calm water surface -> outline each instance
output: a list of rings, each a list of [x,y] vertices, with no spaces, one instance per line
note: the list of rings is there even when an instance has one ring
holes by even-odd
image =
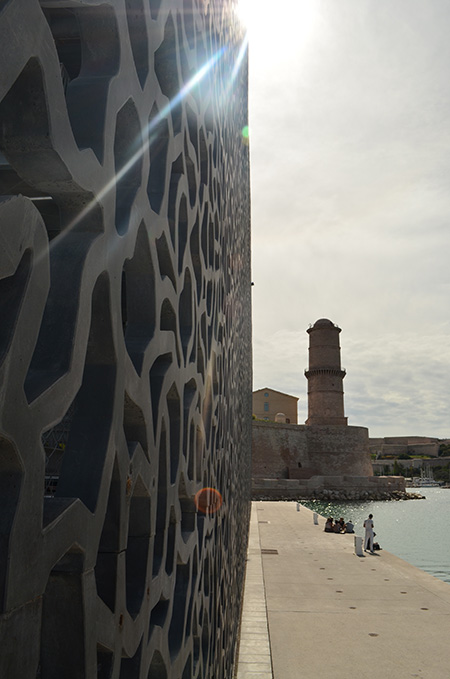
[[[345,520],[352,519],[355,526],[355,534],[364,536],[363,520],[372,512],[376,535],[375,540],[379,542],[381,548],[386,550],[415,566],[450,584],[450,543],[449,536],[450,514],[450,489],[436,488],[423,488],[421,489],[408,489],[412,492],[417,492],[427,498],[423,500],[352,502],[342,502],[328,503],[320,501],[303,502],[302,504],[324,516],[332,516],[336,518],[343,516]]]

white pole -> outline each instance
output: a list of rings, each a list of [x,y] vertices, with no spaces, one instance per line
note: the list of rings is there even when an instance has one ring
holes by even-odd
[[[362,547],[363,545],[363,538],[355,535],[354,540],[354,544],[355,554],[358,556],[364,556]]]
[[[313,519],[314,525],[318,525],[318,515],[315,511],[313,514]]]

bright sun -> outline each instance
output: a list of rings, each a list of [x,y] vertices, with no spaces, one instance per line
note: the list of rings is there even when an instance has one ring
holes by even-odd
[[[236,10],[239,18],[249,33],[250,45],[257,43],[264,43],[266,49],[271,49],[272,44],[283,45],[283,49],[290,51],[303,45],[311,34],[319,12],[320,0],[271,0],[238,0]]]

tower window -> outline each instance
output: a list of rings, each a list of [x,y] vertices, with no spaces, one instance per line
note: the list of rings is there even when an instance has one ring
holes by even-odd
[[[269,411],[269,404],[270,403],[266,402],[264,404],[264,411],[267,412]]]

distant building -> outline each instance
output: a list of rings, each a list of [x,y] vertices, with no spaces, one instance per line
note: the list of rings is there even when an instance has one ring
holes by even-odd
[[[439,445],[445,441],[436,438],[421,436],[393,436],[381,438],[369,438],[369,446],[370,452],[380,457],[388,455],[395,457],[404,454],[411,455],[422,455],[436,457],[439,455]]]
[[[285,415],[285,424],[297,424],[298,420],[297,413],[298,397],[292,396],[266,387],[253,392],[253,413],[257,419],[275,422],[277,417],[282,414]]]

